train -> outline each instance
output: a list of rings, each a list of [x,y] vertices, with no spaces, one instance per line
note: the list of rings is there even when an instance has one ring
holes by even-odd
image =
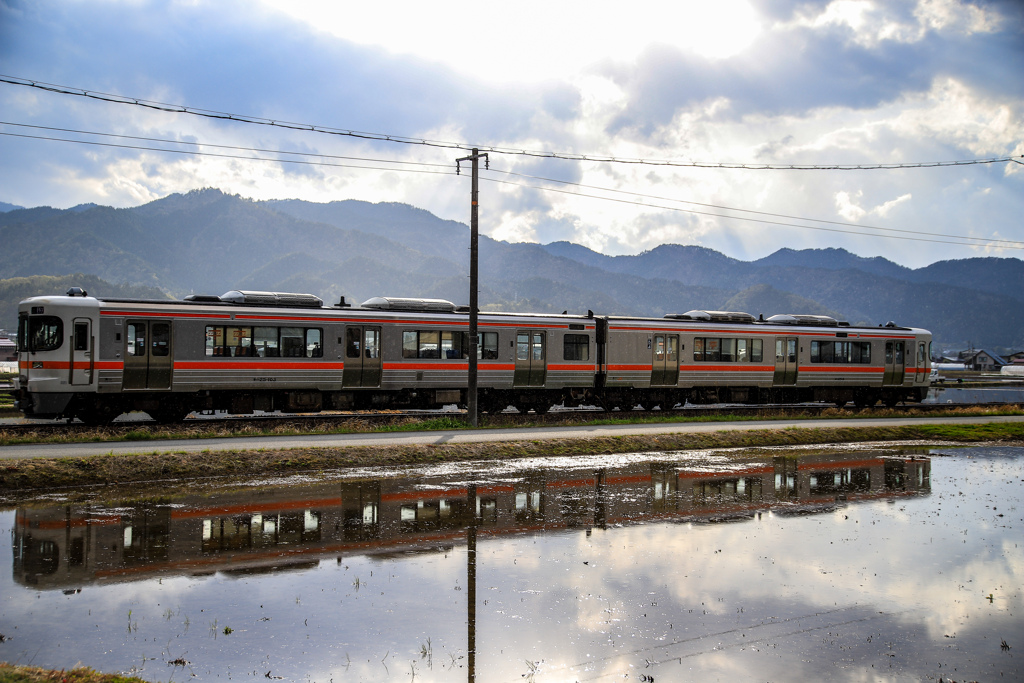
[[[180,300],[142,300],[91,296],[74,286],[63,296],[32,297],[18,304],[16,406],[28,417],[77,419],[89,424],[106,424],[125,412],[143,411],[159,422],[177,422],[194,413],[308,412],[431,407],[467,404],[470,343],[468,308],[442,299],[375,297],[355,306],[342,299],[333,306],[310,294],[232,290],[220,296],[192,295]],[[493,414],[511,408],[543,414],[553,406],[598,406],[608,410],[669,409],[682,404],[736,403],[747,404],[821,402],[861,407],[924,400],[930,383],[931,334],[927,330],[896,325],[856,326],[822,315],[779,314],[766,318],[741,312],[694,310],[658,318],[611,315],[478,312],[478,409]]]

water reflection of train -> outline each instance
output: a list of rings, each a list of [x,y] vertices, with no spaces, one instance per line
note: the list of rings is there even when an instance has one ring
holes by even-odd
[[[815,513],[851,502],[931,492],[929,459],[830,454],[796,458],[780,457],[751,461],[741,467],[695,468],[675,463],[648,463],[596,470],[530,470],[501,483],[451,484],[441,479],[387,479],[184,498],[171,503],[109,508],[85,505],[18,509],[13,536],[13,573],[16,581],[32,588],[73,590],[86,585],[142,579],[156,576],[281,571],[315,566],[322,558],[447,549],[465,541],[467,528],[482,536],[628,524],[665,520],[704,523],[750,518],[762,510]]]

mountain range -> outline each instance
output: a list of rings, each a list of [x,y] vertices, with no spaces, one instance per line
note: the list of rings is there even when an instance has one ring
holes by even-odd
[[[16,286],[0,281],[0,325],[9,329],[15,321],[16,296],[53,294],[57,281],[34,277],[87,274],[93,294],[118,296],[216,294],[237,288],[315,293],[331,304],[342,296],[354,303],[379,295],[443,298],[464,304],[468,299],[468,226],[405,204],[346,201],[315,203],[298,200],[254,201],[211,189],[171,195],[138,207],[122,209],[87,204],[63,210],[46,207],[26,208],[0,203],[0,280],[19,278]],[[930,329],[941,347],[1024,348],[1024,261],[992,257],[942,261],[914,270],[881,257],[863,258],[841,249],[783,249],[756,261],[741,261],[704,247],[667,244],[633,256],[609,256],[572,243],[507,243],[480,235],[480,303],[486,310],[599,313],[656,316],[696,309],[739,310],[766,317],[778,313],[828,314],[847,321],[875,326],[889,321]]]

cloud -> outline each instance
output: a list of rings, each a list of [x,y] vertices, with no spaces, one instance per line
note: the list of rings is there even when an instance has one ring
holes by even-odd
[[[475,36],[450,30],[457,7],[440,12],[413,4],[356,7],[344,18],[322,3],[164,2],[6,2],[0,5],[0,73],[195,107],[345,129],[512,149],[682,161],[799,164],[912,162],[1024,154],[1024,12],[1012,2],[961,3],[944,0],[888,3],[847,0],[827,2],[734,2],[721,13],[705,13],[706,3],[648,6],[607,21],[609,5],[592,5],[587,15],[570,15],[574,3],[530,13],[530,5],[490,10],[476,3],[464,7],[492,30]],[[482,184],[482,231],[502,239],[569,240],[612,253],[636,253],[665,241],[701,244],[739,258],[758,258],[780,247],[843,246],[864,255],[884,255],[914,266],[967,249],[923,244],[913,250],[893,241],[732,220],[668,209],[674,199],[830,220],[874,220],[895,228],[1024,239],[1018,227],[1024,176],[1016,165],[870,172],[741,171],[603,164],[492,153],[490,178],[512,184]],[[455,220],[468,221],[466,178],[172,155],[0,136],[0,200],[26,205],[70,206],[91,201],[125,207],[173,192],[211,185],[252,198],[354,199],[408,202]],[[0,85],[0,104],[8,121],[120,134],[443,165],[419,169],[449,172],[462,150],[401,145],[211,120]],[[542,180],[497,174],[500,170],[591,186],[556,188],[635,202],[614,202],[540,190]],[[356,19],[389,12],[392,20],[370,24]],[[700,41],[727,35],[718,50]],[[495,58],[503,72],[487,71]]]

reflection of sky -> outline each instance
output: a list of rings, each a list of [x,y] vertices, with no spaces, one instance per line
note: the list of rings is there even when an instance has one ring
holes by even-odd
[[[702,524],[666,523],[479,538],[477,565],[477,681],[522,680],[536,668],[534,680],[636,679],[641,673],[663,680],[855,680],[1018,679],[1023,674],[1011,655],[1024,645],[1024,556],[1019,540],[1022,504],[1019,449],[970,449],[932,458],[931,496],[839,504],[833,511],[801,515],[769,513],[736,523]],[[463,680],[466,676],[466,549],[464,541],[451,550],[380,557],[343,557],[304,571],[169,578],[106,586],[85,586],[80,594],[30,590],[12,583],[9,572],[0,577],[0,632],[12,639],[0,645],[0,659],[60,668],[80,662],[106,671],[139,669],[144,678],[185,680],[193,672],[202,680],[281,675],[287,680],[410,680]],[[192,663],[184,672],[166,664],[179,656]],[[11,566],[11,548],[2,546],[0,566]],[[0,515],[0,526],[13,527],[13,512]],[[999,649],[1002,638],[1015,648],[1008,653]]]

